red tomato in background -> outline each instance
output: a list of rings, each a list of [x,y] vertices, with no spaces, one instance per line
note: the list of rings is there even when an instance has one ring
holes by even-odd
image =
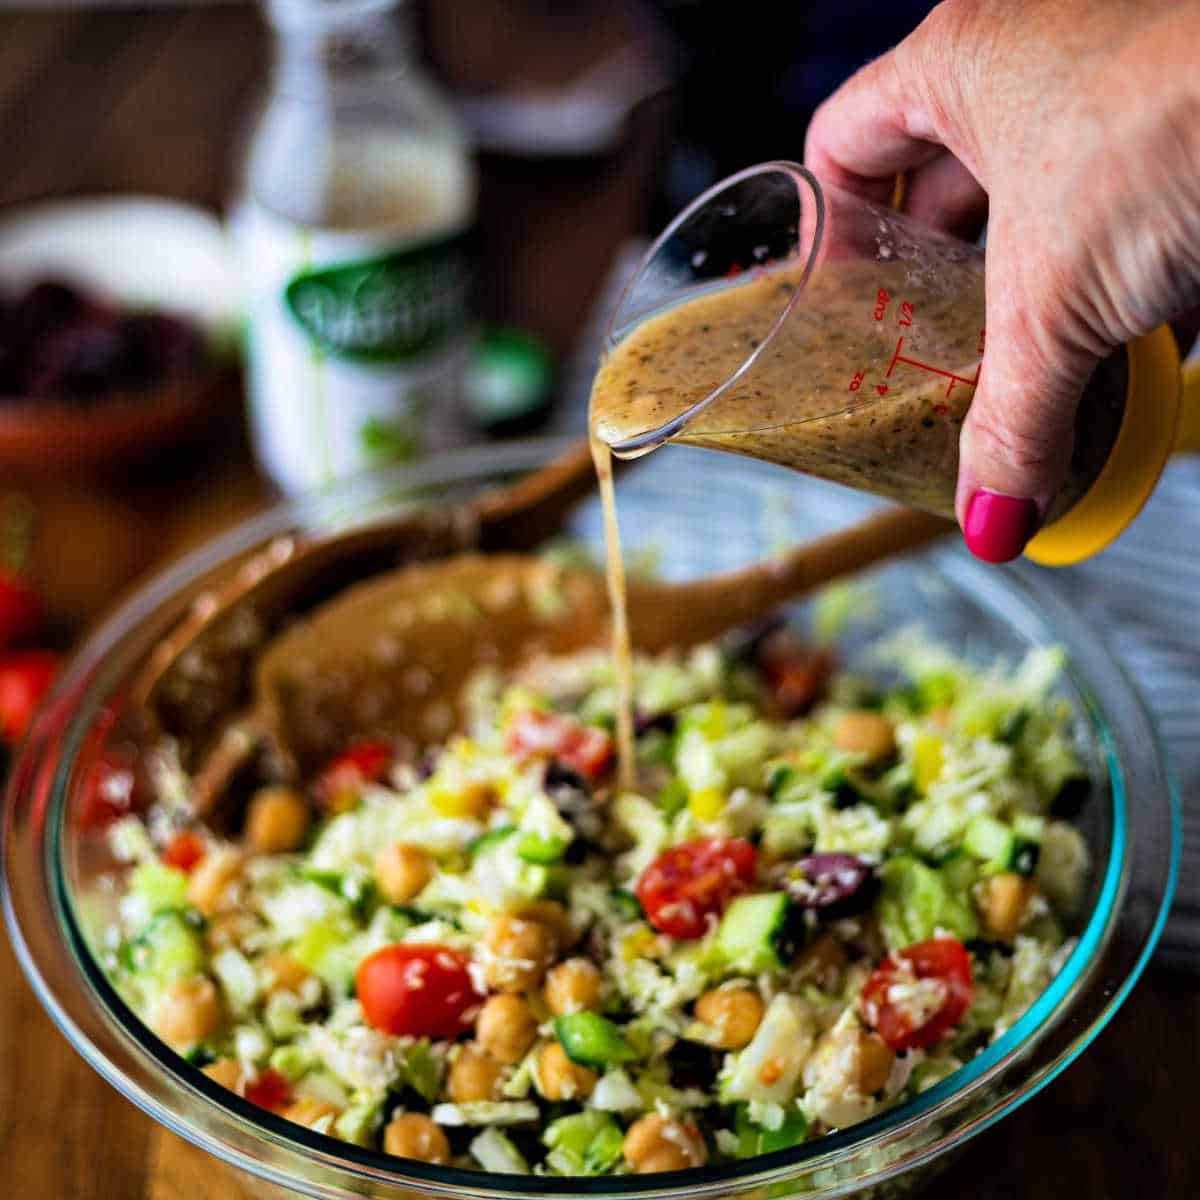
[[[648,866],[639,877],[635,891],[650,923],[660,931],[677,938],[695,939],[704,935],[734,897],[749,890],[755,878],[756,852],[751,842],[738,838],[714,838],[695,840],[672,847]]]
[[[366,958],[360,965],[356,975],[356,991],[367,1023],[377,1030],[397,1036],[453,1038],[469,1030],[484,997],[476,990],[468,970],[468,959],[455,949],[435,944],[404,944],[384,947]]]
[[[176,834],[168,844],[163,852],[162,859],[165,865],[186,872],[192,871],[206,855],[206,844],[201,835],[191,830],[185,830]]]
[[[291,1100],[291,1085],[283,1075],[272,1069],[266,1069],[258,1074],[257,1078],[246,1085],[244,1093],[246,1099],[262,1108],[277,1112],[287,1107]]]
[[[121,818],[140,809],[142,799],[132,752],[110,747],[87,767],[79,804],[77,821],[80,828],[94,831],[101,830]]]
[[[975,997],[970,957],[962,943],[953,937],[939,937],[909,946],[884,960],[866,983],[862,995],[862,1010],[866,1020],[893,1050],[926,1049],[959,1024]],[[922,1020],[918,1020],[907,1006],[894,1004],[889,997],[892,985],[914,979],[936,981],[941,992],[940,1004]]]
[[[42,609],[36,593],[22,577],[7,569],[0,567],[0,649],[7,647],[21,639],[35,634],[42,624]]]
[[[789,630],[781,629],[764,639],[756,653],[756,660],[773,699],[785,716],[797,716],[808,710],[823,696],[834,667],[834,661],[828,650],[808,646]]]
[[[354,743],[328,763],[319,774],[315,787],[318,797],[327,804],[335,802],[340,793],[358,790],[364,783],[377,782],[385,777],[392,765],[395,755],[392,745],[382,740],[365,739]]]
[[[10,742],[16,742],[25,734],[40,703],[61,669],[62,657],[53,651],[28,650],[10,652],[0,656],[0,736]]]
[[[586,779],[595,781],[610,765],[614,755],[614,741],[605,730],[585,725],[573,717],[534,710],[518,713],[508,729],[507,744],[508,751],[522,759],[542,754],[555,759]]]

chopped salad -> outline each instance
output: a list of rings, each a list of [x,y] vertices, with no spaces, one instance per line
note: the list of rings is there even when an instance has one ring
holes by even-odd
[[[237,836],[219,837],[194,819],[189,782],[170,744],[146,752],[153,785],[145,801],[111,808],[107,839],[124,863],[115,916],[102,931],[104,965],[119,993],[159,1036],[222,1087],[310,1129],[405,1158],[499,1172],[571,1176],[678,1170],[780,1150],[852,1124],[933,1086],[1002,1034],[1040,994],[1070,951],[1069,922],[1083,900],[1089,855],[1079,831],[1059,815],[1088,778],[1072,739],[1072,712],[1051,693],[1061,658],[1039,649],[1015,669],[977,669],[910,632],[877,649],[882,683],[838,670],[830,658],[783,629],[636,663],[638,791],[616,792],[612,660],[600,652],[540,660],[505,678],[483,671],[473,683],[464,730],[416,761],[402,761],[387,741],[360,740],[305,782],[266,782],[251,794]]]

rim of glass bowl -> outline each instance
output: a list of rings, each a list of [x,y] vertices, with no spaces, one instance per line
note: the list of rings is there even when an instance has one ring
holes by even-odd
[[[933,551],[934,569],[975,602],[1039,641],[1051,634],[1068,649],[1068,675],[1083,700],[1108,771],[1113,812],[1112,846],[1093,912],[1069,958],[1047,990],[1009,1031],[960,1070],[912,1100],[841,1132],[754,1159],[660,1175],[571,1178],[502,1175],[397,1160],[299,1127],[230,1094],[162,1044],[116,994],[86,945],[60,864],[64,804],[76,780],[76,755],[99,706],[182,610],[181,593],[241,552],[308,527],[327,528],[412,489],[476,485],[536,466],[567,445],[568,439],[541,439],[457,453],[280,505],[243,524],[156,576],[89,638],[58,684],[15,761],[9,782],[3,836],[5,917],[20,961],[39,998],[78,1052],[119,1091],[167,1128],[241,1170],[315,1196],[407,1195],[412,1189],[484,1197],[619,1195],[696,1196],[782,1183],[804,1174],[812,1194],[838,1196],[913,1169],[981,1131],[1040,1090],[1088,1046],[1127,996],[1158,939],[1173,891],[1179,852],[1179,803],[1157,732],[1130,678],[1068,608],[1025,567],[1001,570],[972,563],[959,549]],[[860,503],[847,495],[848,515]]]

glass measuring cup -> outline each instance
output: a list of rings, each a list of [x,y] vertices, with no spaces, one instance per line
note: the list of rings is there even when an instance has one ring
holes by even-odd
[[[760,458],[953,517],[959,431],[978,381],[986,341],[983,251],[821,182],[798,163],[772,162],[747,169],[714,186],[680,214],[652,245],[613,313],[592,398],[592,431],[619,456],[636,457],[671,439]],[[1028,554],[1042,562],[1069,562],[1097,552],[1131,520],[1150,493],[1175,440],[1180,400],[1178,355],[1169,332],[1161,329],[1113,355],[1098,367],[1081,402],[1068,476]]]

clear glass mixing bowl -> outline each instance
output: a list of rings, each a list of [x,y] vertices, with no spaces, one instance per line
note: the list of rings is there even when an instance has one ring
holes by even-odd
[[[1045,1086],[1091,1043],[1127,995],[1156,942],[1172,892],[1179,842],[1177,806],[1162,748],[1141,700],[1094,631],[1058,600],[1034,568],[983,568],[950,544],[870,573],[875,611],[848,636],[843,654],[852,664],[872,637],[917,618],[936,636],[982,660],[1051,642],[1063,645],[1070,659],[1062,691],[1079,712],[1079,733],[1096,780],[1080,818],[1095,855],[1089,901],[1074,951],[1048,990],[1004,1036],[955,1074],[908,1103],[836,1134],[759,1158],[671,1174],[590,1179],[504,1176],[409,1162],[348,1145],[275,1117],[220,1088],[158,1041],[117,997],[88,948],[87,909],[102,901],[89,886],[101,850],[77,819],[97,716],[205,585],[248,551],[284,536],[347,527],[399,506],[459,500],[542,463],[564,444],[541,441],[460,453],[280,507],[243,525],[154,579],[92,636],[63,678],[15,763],[8,790],[3,843],[6,918],[23,967],[54,1020],[88,1062],[151,1117],[240,1171],[259,1177],[263,1194],[380,1198],[444,1195],[495,1200],[526,1196],[782,1197],[897,1193],[926,1178],[941,1159]],[[853,494],[729,456],[671,447],[629,472],[617,486],[629,553],[655,553],[662,574],[675,578],[734,566],[862,514],[865,502]],[[597,548],[602,534],[595,500],[577,510],[570,530]]]

